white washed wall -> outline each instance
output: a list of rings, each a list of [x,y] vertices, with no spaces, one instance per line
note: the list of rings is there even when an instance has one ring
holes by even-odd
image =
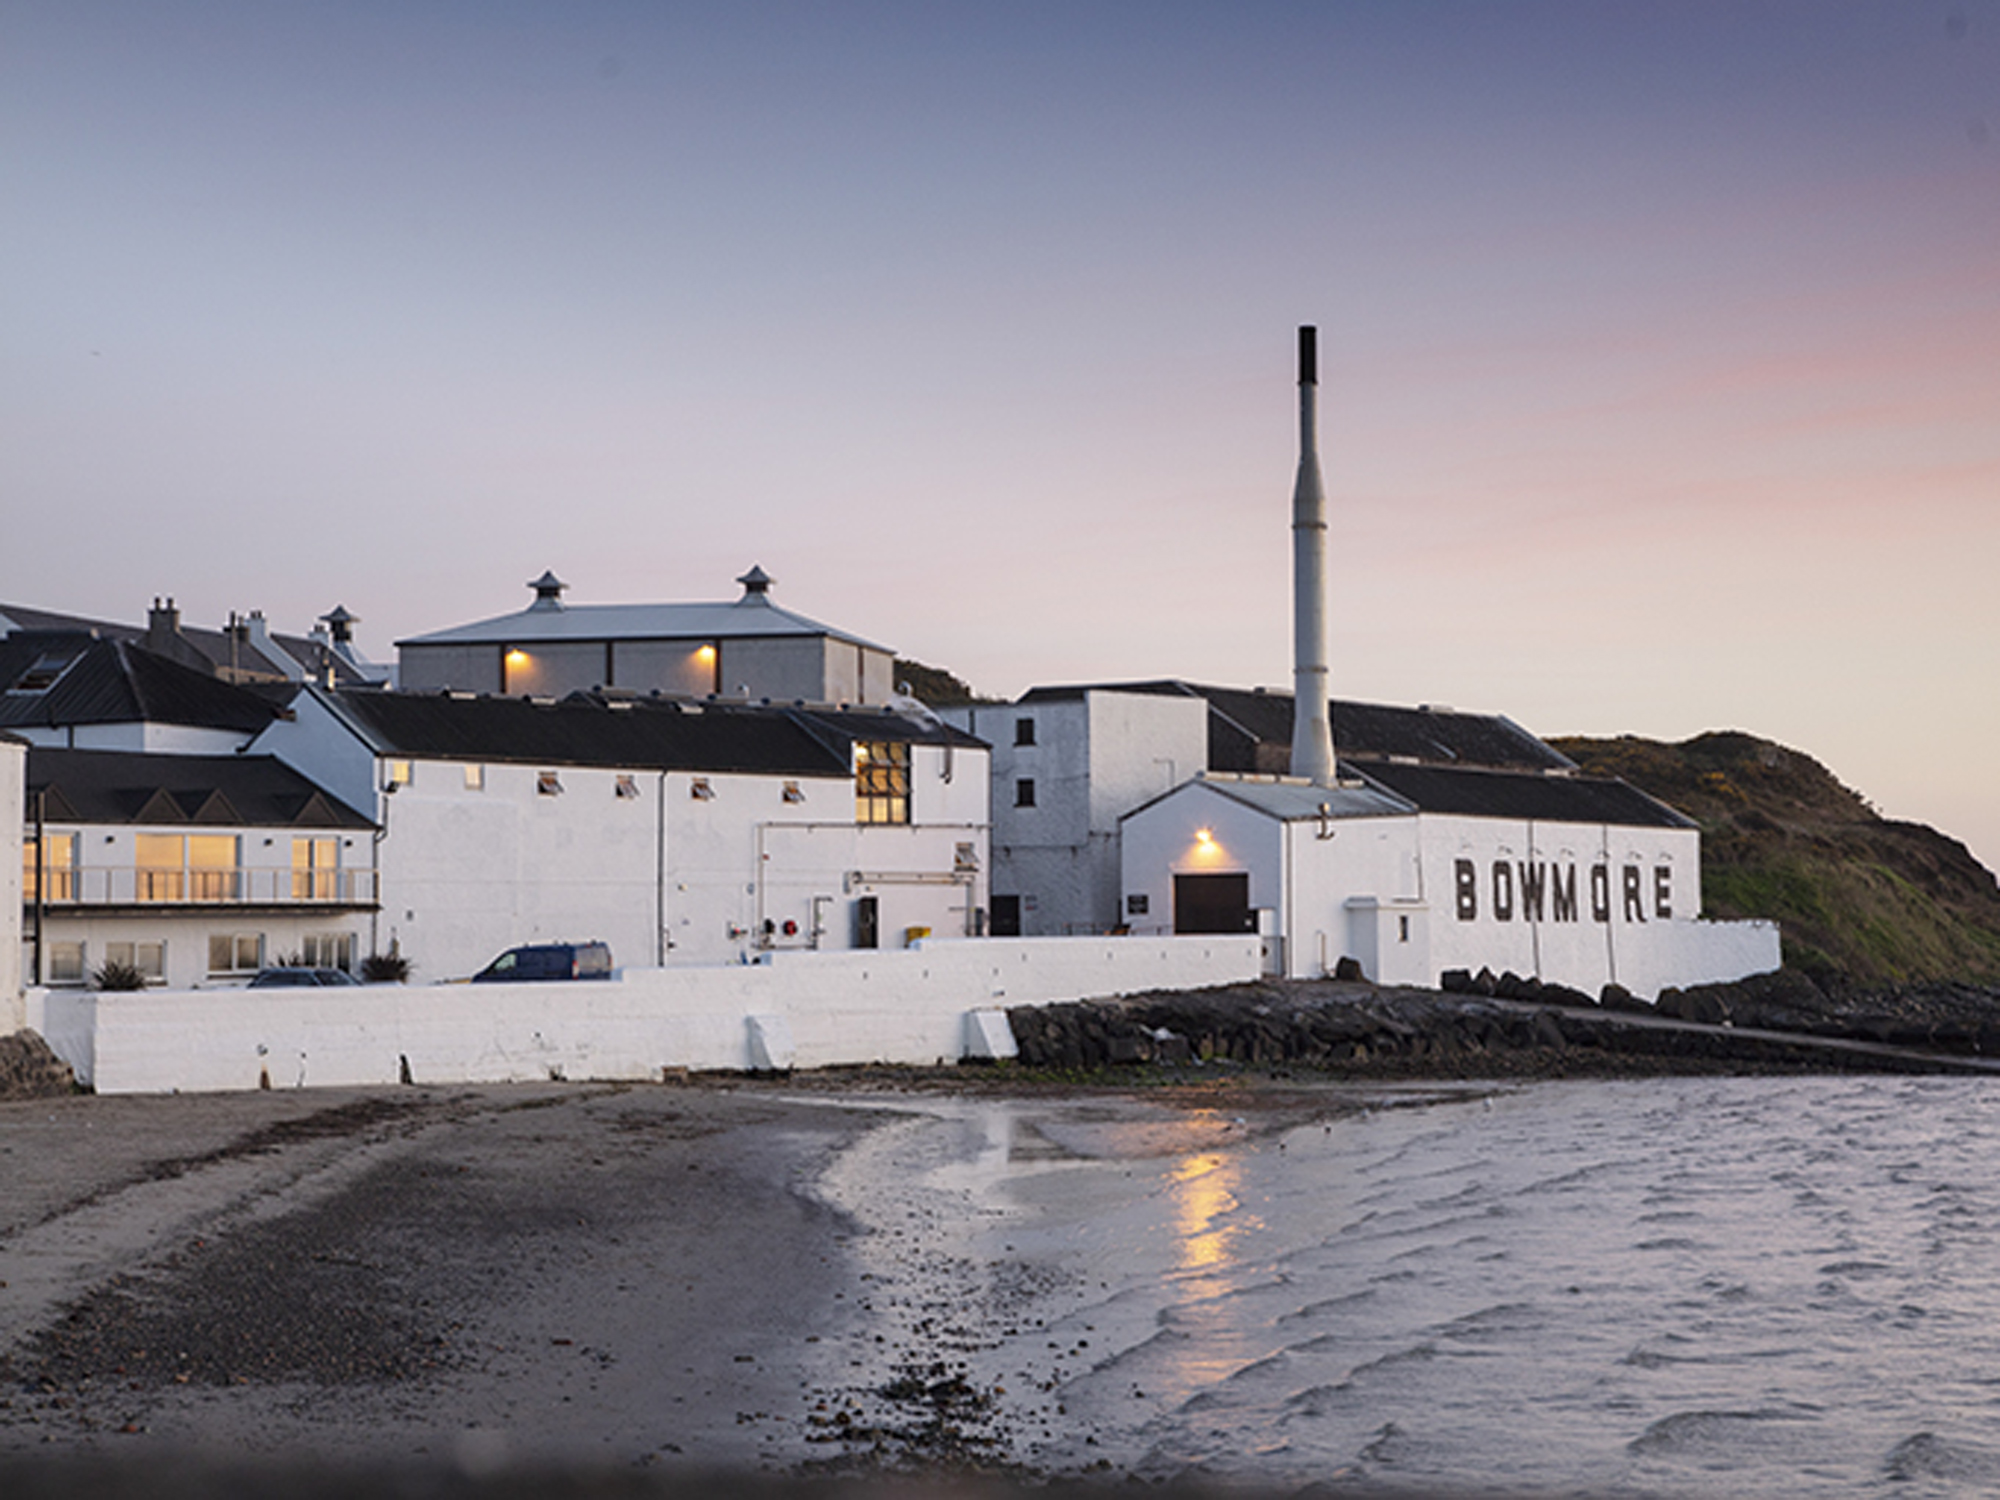
[[[26,1019],[22,1006],[23,922],[23,833],[28,814],[25,801],[26,745],[0,737],[0,1019],[7,1033],[18,1029]]]
[[[501,986],[373,986],[337,991],[31,992],[27,1019],[99,1094],[394,1084],[407,1073],[417,1083],[660,1078],[662,1070],[751,1068],[752,1018],[775,1018],[794,1044],[796,1066],[956,1060],[967,1052],[971,1012],[1010,1006],[1239,982],[1256,976],[1258,947],[1253,937],[1169,939],[1038,939],[932,942],[892,953],[776,954],[756,965],[626,971],[611,982]]]

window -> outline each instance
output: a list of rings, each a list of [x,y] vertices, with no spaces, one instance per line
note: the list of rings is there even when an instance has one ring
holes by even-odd
[[[392,759],[387,762],[383,786],[390,790],[411,784],[413,777],[412,761],[406,759]]]
[[[313,836],[292,838],[292,895],[294,900],[332,900],[338,897],[338,838]]]
[[[47,983],[58,985],[70,985],[83,984],[85,977],[85,959],[84,946],[81,941],[52,941],[48,945],[45,975]]]
[[[239,839],[234,835],[175,835],[142,833],[135,835],[135,893],[138,900],[151,902],[230,901],[240,899]]]
[[[45,853],[38,856],[37,844],[31,836],[23,843],[23,899],[30,904],[36,900],[38,875],[46,874],[46,886],[41,898],[48,902],[64,902],[77,900],[77,852],[79,836],[75,833],[45,834]]]
[[[541,796],[558,796],[564,791],[558,773],[554,771],[544,771],[537,774],[537,794]]]
[[[211,975],[253,973],[262,967],[263,935],[255,933],[219,933],[210,935],[208,968]]]
[[[1031,718],[1017,718],[1014,727],[1014,745],[1019,746],[1032,746],[1036,744],[1036,727],[1035,720]]]
[[[954,848],[953,870],[955,874],[975,873],[980,868],[976,844],[972,842],[956,842]]]
[[[112,941],[104,944],[104,960],[106,965],[121,965],[137,970],[148,983],[163,984],[165,980],[164,941]]]
[[[907,742],[865,742],[854,745],[854,757],[856,772],[857,822],[864,824],[906,824],[910,823],[910,748]]]
[[[1014,806],[1021,808],[1031,808],[1036,806],[1036,787],[1033,778],[1016,779]]]
[[[478,791],[485,789],[485,766],[481,764],[466,764],[463,768],[465,790]]]
[[[309,933],[302,936],[301,957],[305,966],[333,968],[347,971],[352,969],[354,958],[354,936],[349,933]]]
[[[637,799],[640,794],[635,775],[621,774],[616,777],[614,789],[615,797],[622,800]]]

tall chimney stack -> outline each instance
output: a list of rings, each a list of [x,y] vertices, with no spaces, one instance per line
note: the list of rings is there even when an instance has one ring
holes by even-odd
[[[1316,327],[1303,325],[1299,330],[1300,455],[1293,500],[1294,580],[1294,719],[1290,774],[1324,787],[1335,780],[1335,758],[1330,726],[1326,570],[1326,506],[1316,444],[1316,408],[1317,388]]]

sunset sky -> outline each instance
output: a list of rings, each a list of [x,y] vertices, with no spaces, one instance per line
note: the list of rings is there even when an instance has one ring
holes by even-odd
[[[551,567],[577,603],[726,598],[753,561],[776,578],[775,600],[1009,696],[1035,684],[1156,676],[1288,686],[1294,327],[1320,326],[1322,455],[1333,518],[1335,692],[1506,713],[1540,734],[1747,730],[1811,752],[1888,814],[1936,823],[2000,865],[2000,0],[1323,3],[670,4],[662,0],[0,0],[0,600],[132,621],[168,593],[197,624],[253,609],[298,632],[338,602],[360,616],[361,649],[521,607]]]

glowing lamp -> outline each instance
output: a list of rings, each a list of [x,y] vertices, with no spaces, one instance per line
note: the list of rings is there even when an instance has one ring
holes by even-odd
[[[1211,848],[1214,843],[1212,832],[1208,827],[1198,828],[1195,835],[1196,843],[1204,849]]]

